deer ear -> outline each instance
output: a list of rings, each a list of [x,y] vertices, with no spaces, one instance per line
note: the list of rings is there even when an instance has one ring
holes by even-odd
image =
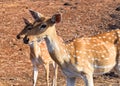
[[[51,19],[52,23],[59,23],[61,20],[61,14],[56,14],[54,15],[53,15]]]
[[[23,18],[24,22],[26,25],[30,25],[31,23],[25,18]]]
[[[34,20],[38,22],[41,21],[41,17],[40,13],[36,12],[32,10],[29,10],[29,11],[34,19],[36,19]]]

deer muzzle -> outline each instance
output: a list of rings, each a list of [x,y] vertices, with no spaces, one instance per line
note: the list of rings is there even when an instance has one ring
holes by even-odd
[[[29,42],[29,37],[28,39],[26,35],[23,39],[23,42],[26,44],[30,43]]]

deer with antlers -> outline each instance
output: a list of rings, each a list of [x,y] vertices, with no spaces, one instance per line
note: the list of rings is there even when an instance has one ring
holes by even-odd
[[[96,74],[102,74],[112,71],[110,70],[115,70],[116,72],[120,74],[119,52],[119,47],[120,43],[119,38],[120,40],[120,30],[116,30],[108,32],[94,36],[90,37],[76,38],[71,42],[66,44],[62,41],[59,38],[56,32],[55,24],[60,22],[61,20],[61,15],[59,14],[55,14],[51,17],[46,17],[42,15],[41,16],[38,12],[32,11],[32,15],[35,20],[38,21],[37,23],[33,24],[33,26],[31,30],[29,30],[24,40],[26,44],[27,43],[30,44],[34,42],[38,42],[44,40],[45,40],[48,50],[49,53],[52,59],[58,64],[65,75],[67,79],[67,86],[75,86],[75,83],[76,77],[80,77],[84,80],[85,84],[85,86],[94,86],[93,81],[93,75]]]
[[[36,86],[37,79],[38,73],[38,67],[39,65],[43,65],[46,72],[45,76],[46,75],[47,86],[49,86],[49,64],[53,63],[54,71],[54,75],[53,79],[52,86],[57,86],[57,76],[58,66],[51,58],[48,52],[46,44],[44,40],[39,42],[34,42],[30,44],[29,43],[30,49],[30,60],[32,61],[33,67],[33,86]],[[30,23],[27,19],[23,18],[26,26],[24,28],[17,36],[17,39],[25,39],[25,36],[30,29],[32,29],[33,25],[36,21],[32,24],[33,23]],[[26,43],[25,40],[24,43]]]

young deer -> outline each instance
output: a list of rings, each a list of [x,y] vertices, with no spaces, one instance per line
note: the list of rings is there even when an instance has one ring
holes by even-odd
[[[46,72],[45,76],[46,75],[47,82],[47,86],[49,86],[49,64],[53,63],[54,71],[53,84],[52,82],[53,85],[51,86],[56,86],[57,84],[57,76],[58,66],[51,58],[48,52],[46,44],[44,40],[39,42],[34,42],[31,44],[30,45],[30,58],[32,62],[33,66],[33,75],[34,73],[33,79],[34,77],[33,82],[33,86],[36,86],[37,79],[38,73],[38,67],[39,65],[43,65]],[[17,39],[25,39],[25,35],[27,35],[27,32],[32,28],[33,24],[28,21],[28,20],[24,18],[24,21],[26,25],[24,29],[17,35]],[[26,43],[25,40],[24,43]]]
[[[120,70],[119,57],[119,49],[120,49],[118,45],[120,45],[119,39],[120,37],[120,30],[116,30],[102,34],[97,35],[92,37],[88,37],[78,38],[75,39],[71,42],[67,44],[63,43],[63,41],[59,40],[58,36],[56,32],[55,24],[60,22],[61,20],[61,16],[60,14],[56,14],[49,18],[50,17],[45,17],[39,15],[36,11],[35,13],[34,10],[32,15],[34,16],[35,20],[40,21],[39,23],[33,25],[32,29],[28,31],[28,33],[25,39],[23,40],[27,42],[26,43],[30,44],[33,42],[39,42],[39,41],[44,39],[47,45],[48,50],[51,57],[60,67],[64,74],[66,75],[67,79],[67,86],[74,86],[76,77],[80,77],[85,81],[85,85],[88,86],[94,86],[93,81],[93,74],[103,74],[109,72],[113,69],[115,69],[116,72],[120,74]]]

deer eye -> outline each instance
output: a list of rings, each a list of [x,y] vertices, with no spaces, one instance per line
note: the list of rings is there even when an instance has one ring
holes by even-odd
[[[30,30],[32,29],[32,26],[28,26],[27,29]]]
[[[39,28],[40,30],[44,30],[47,26],[46,24],[42,24]]]
[[[48,25],[45,24],[41,25],[41,28],[46,28],[46,26]]]

